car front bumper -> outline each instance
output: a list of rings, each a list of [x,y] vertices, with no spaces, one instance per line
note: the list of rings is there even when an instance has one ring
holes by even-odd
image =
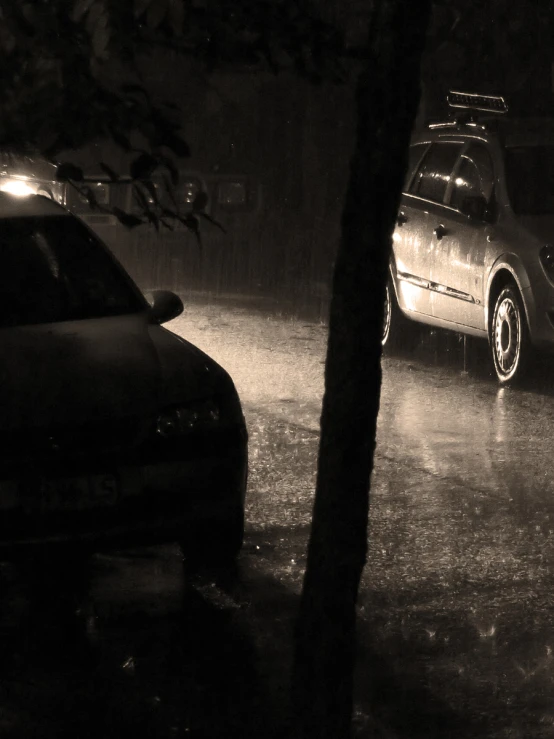
[[[44,492],[35,477],[32,481],[32,495],[28,494],[29,480],[0,479],[0,554],[16,554],[19,550],[45,546],[60,547],[69,545],[97,551],[129,546],[150,545],[181,540],[195,523],[226,520],[244,508],[248,463],[247,442],[244,434],[222,453],[177,460],[166,459],[156,460],[148,459],[146,463],[123,463],[103,470],[115,484],[115,492],[109,499],[80,501],[74,498],[58,506],[44,500]],[[91,469],[80,471],[75,467],[71,475],[81,472],[78,476],[49,478],[49,488],[57,493],[57,482],[65,484],[72,479],[88,482],[92,479]],[[94,478],[99,479],[102,467],[94,468]]]

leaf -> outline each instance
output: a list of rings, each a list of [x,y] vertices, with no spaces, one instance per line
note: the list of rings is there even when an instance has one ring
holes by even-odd
[[[77,0],[77,2],[75,3],[71,17],[74,22],[79,22],[85,15],[88,12],[94,1],[95,0]]]
[[[95,56],[100,59],[107,59],[108,55],[107,50],[109,39],[109,29],[106,27],[98,27],[94,33],[92,41],[93,49]]]
[[[143,153],[131,163],[130,168],[131,177],[135,180],[144,180],[151,176],[158,165],[158,161],[151,155],[147,153]]]
[[[147,90],[142,85],[133,83],[121,85],[120,90],[124,97],[124,104],[128,106],[132,105],[137,106],[142,106],[140,109],[146,111],[152,107],[152,103],[151,98]]]
[[[145,88],[141,85],[136,83],[128,83],[120,86],[120,90],[127,94],[131,94],[138,93],[150,99],[148,93]]]
[[[96,195],[92,188],[88,186],[83,186],[85,187],[79,188],[79,192],[86,197],[88,204],[91,209],[100,209],[100,207],[96,197]]]
[[[159,226],[160,220],[156,214],[151,211],[147,211],[145,215],[148,219],[148,220],[155,228],[158,233],[159,231]]]
[[[72,181],[70,181],[70,184],[76,191],[80,196],[85,198],[89,207],[93,210],[98,210],[104,212],[111,212],[109,208],[107,208],[99,203],[97,199],[96,195],[94,191],[91,187],[87,185],[83,185],[79,186]]]
[[[114,207],[112,210],[113,213],[119,221],[123,225],[131,229],[143,224],[142,219],[137,216],[127,213],[120,208]]]
[[[183,29],[184,15],[184,0],[169,0],[168,7],[168,16],[172,29],[177,35],[181,33]]]
[[[190,230],[195,234],[197,240],[199,245],[202,246],[199,221],[198,218],[191,214],[187,214],[187,216],[178,219]]]
[[[163,175],[162,179],[164,184],[165,191],[169,197],[172,203],[176,210],[178,210],[178,206],[173,186],[167,176],[168,175]],[[175,215],[177,214],[172,214]]]
[[[171,158],[162,156],[161,160],[163,164],[168,170],[170,174],[172,184],[174,187],[178,185],[180,177],[179,172],[177,167]]]
[[[178,157],[189,158],[191,153],[188,145],[181,137],[174,133],[170,132],[165,132],[164,137],[163,144],[174,152]]]
[[[199,191],[196,195],[192,204],[192,213],[198,213],[203,212],[206,208],[208,204],[209,200],[207,193],[203,191]]]
[[[167,222],[163,217],[160,217],[160,223],[166,228],[171,231],[174,231],[175,229],[172,223]]]
[[[72,145],[68,145],[68,139],[64,136],[65,137],[58,136],[55,141],[51,143],[48,147],[43,149],[42,153],[46,158],[51,159],[55,158],[57,154],[70,150]]]
[[[35,24],[37,20],[35,10],[36,12],[36,8],[33,3],[26,3],[21,6],[21,11],[25,19],[30,23]]]
[[[109,131],[112,139],[118,146],[126,151],[131,151],[132,149],[129,139],[123,134],[112,126],[109,126]]]
[[[159,205],[159,195],[158,190],[155,184],[150,180],[141,181],[141,185],[147,190],[151,197],[155,205]]]
[[[135,184],[133,187],[133,193],[134,197],[142,211],[146,214],[148,214],[150,210],[148,202],[146,197],[139,186]]]
[[[8,29],[0,27],[0,48],[6,56],[12,53],[16,46],[16,38],[12,35]]]
[[[134,4],[135,8],[134,13],[137,18],[146,11],[150,4],[154,0],[135,0]]]
[[[168,0],[152,0],[148,8],[146,16],[146,21],[149,28],[154,30],[158,28],[166,17],[168,6]]]
[[[215,219],[211,216],[204,212],[200,212],[202,213],[198,213],[199,216],[207,220],[222,231],[222,232],[226,234],[227,232],[225,228]]]
[[[90,34],[94,34],[95,31],[103,14],[104,10],[102,5],[97,1],[90,9],[85,24]]]
[[[116,182],[120,179],[118,174],[111,168],[106,164],[102,162],[100,162],[99,167],[105,172],[112,182]]]
[[[56,179],[59,181],[66,181],[70,180],[79,181],[83,181],[84,177],[82,169],[71,163],[63,163],[58,165],[56,173]]]

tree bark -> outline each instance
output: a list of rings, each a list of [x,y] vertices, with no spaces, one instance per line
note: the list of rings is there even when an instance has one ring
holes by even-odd
[[[361,574],[366,561],[370,478],[373,466],[381,382],[381,339],[385,291],[392,238],[407,162],[409,139],[417,113],[420,94],[419,73],[430,9],[430,0],[375,0],[369,17],[368,56],[357,82],[357,132],[341,225],[341,239],[335,266],[331,305],[316,491],[307,563],[297,623],[292,688],[292,705],[299,738],[344,739],[350,736],[353,705],[353,675],[356,641],[356,603]]]

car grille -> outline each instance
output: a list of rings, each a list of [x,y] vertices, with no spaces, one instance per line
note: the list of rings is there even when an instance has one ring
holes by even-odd
[[[137,418],[126,418],[44,429],[29,429],[18,431],[0,432],[0,465],[25,462],[53,462],[95,457],[120,453],[137,448],[148,433],[152,424]]]

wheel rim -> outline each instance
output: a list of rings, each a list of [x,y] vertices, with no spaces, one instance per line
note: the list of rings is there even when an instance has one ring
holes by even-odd
[[[390,290],[387,285],[386,292],[384,310],[384,314],[382,334],[382,343],[386,344],[389,335],[391,322],[391,315],[392,311],[391,306]]]
[[[499,304],[495,315],[494,330],[494,344],[496,363],[502,376],[508,377],[515,372],[519,361],[520,351],[520,314],[517,306],[511,297],[505,297]]]

